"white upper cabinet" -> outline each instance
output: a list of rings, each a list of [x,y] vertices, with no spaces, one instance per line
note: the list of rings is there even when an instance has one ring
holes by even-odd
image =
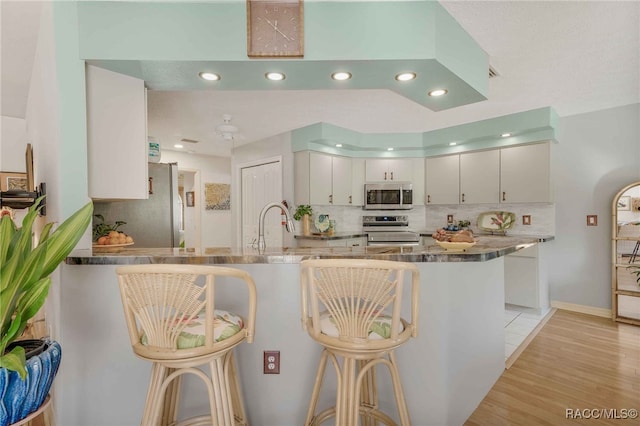
[[[425,163],[425,190],[426,196],[425,205],[431,205],[454,204],[459,204],[459,189],[460,185],[459,174],[459,155],[454,155],[426,158]]]
[[[510,147],[500,149],[500,202],[507,203],[552,202],[550,170],[550,142],[545,143]]]
[[[487,151],[483,151],[460,154],[460,204],[470,204],[491,203],[495,204],[499,202],[500,180],[500,154],[499,150],[491,150]]]
[[[332,156],[311,152],[310,154],[309,171],[310,175],[309,186],[309,204],[314,205],[322,205],[331,204],[332,193]]]
[[[366,169],[365,174],[367,182],[394,181],[404,181],[408,182],[412,181],[413,175],[411,158],[400,158],[396,159],[366,159],[365,164]]]
[[[351,158],[345,157],[333,156],[331,169],[332,173],[332,192],[331,203],[334,205],[341,205],[345,206],[352,205],[352,167]]]
[[[423,158],[411,158],[412,166],[412,177],[410,180],[413,186],[412,187],[412,205],[425,205],[425,162]]]
[[[146,94],[143,80],[124,75],[93,66],[87,65],[86,70],[87,126],[88,148],[88,176],[89,196],[94,199],[148,199],[148,173],[146,111]]]
[[[365,173],[365,159],[361,158],[352,158],[351,161],[352,183],[351,196],[352,205],[357,206],[364,206],[364,195]]]
[[[345,206],[352,205],[352,186],[351,159],[346,157],[333,156],[321,153],[304,151],[294,153],[294,174],[295,178],[294,189],[294,201],[296,205],[304,204],[317,205],[341,205]]]

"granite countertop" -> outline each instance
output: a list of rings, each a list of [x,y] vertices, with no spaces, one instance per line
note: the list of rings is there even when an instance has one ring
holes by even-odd
[[[67,265],[104,265],[161,263],[228,264],[294,264],[310,258],[361,258],[415,262],[482,262],[506,255],[540,242],[539,237],[505,236],[478,236],[476,245],[463,252],[446,251],[435,243],[435,240],[427,240],[426,245],[412,246],[379,246],[315,248],[283,247],[268,247],[261,251],[256,248],[231,248],[227,247],[197,248],[141,248],[125,247],[102,250],[83,249],[75,250],[66,260]]]
[[[366,233],[361,231],[343,232],[337,232],[333,234],[323,233],[313,233],[310,235],[297,235],[293,236],[297,239],[318,240],[331,240],[348,239],[353,238],[366,237],[367,235]]]
[[[480,237],[485,237],[508,238],[517,238],[534,239],[538,242],[546,242],[553,241],[555,237],[552,235],[530,235],[524,234],[520,235],[516,234],[506,234],[496,233],[474,232],[474,236],[477,240]],[[431,230],[422,230],[418,232],[421,237],[431,237],[435,231]]]

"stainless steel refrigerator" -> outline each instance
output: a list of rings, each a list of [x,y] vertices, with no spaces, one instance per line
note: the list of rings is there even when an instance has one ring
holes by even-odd
[[[132,236],[134,243],[133,248],[153,248],[178,247],[180,243],[180,235],[182,212],[182,205],[178,191],[178,175],[177,164],[149,163],[149,198],[145,200],[130,200],[103,202],[99,201],[94,202],[94,214],[101,214],[104,218],[106,223],[112,224],[118,221],[127,222],[117,230]]]

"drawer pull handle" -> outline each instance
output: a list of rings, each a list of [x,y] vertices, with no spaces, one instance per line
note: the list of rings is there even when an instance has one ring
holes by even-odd
[[[430,200],[430,195],[427,195],[427,203],[428,203],[432,202]]]
[[[387,172],[384,172],[384,180],[387,180]]]
[[[506,201],[506,193],[504,190],[502,193],[502,201]]]
[[[464,204],[465,200],[465,195],[466,194],[462,193],[462,198],[461,200]]]

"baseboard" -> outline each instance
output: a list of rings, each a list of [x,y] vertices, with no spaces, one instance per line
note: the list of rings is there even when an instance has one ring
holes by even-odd
[[[556,311],[556,308],[551,308],[545,316],[535,328],[509,357],[505,362],[505,369],[509,369],[518,358],[523,352],[553,315]]]
[[[608,318],[612,318],[612,313],[611,309],[601,308],[584,305],[580,305],[576,304],[552,300],[550,303],[551,307],[570,311]]]

